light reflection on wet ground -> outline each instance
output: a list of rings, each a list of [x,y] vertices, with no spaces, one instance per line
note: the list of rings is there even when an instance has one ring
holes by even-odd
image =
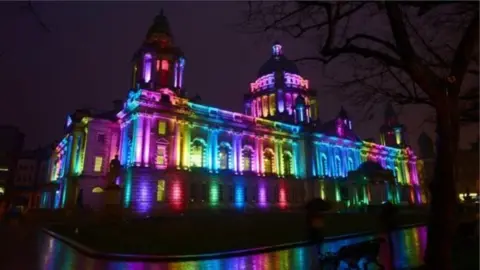
[[[303,269],[318,269],[318,264],[314,258],[314,247],[304,247],[268,253],[246,256],[212,260],[168,263],[162,262],[123,262],[94,259],[81,254],[62,242],[44,233],[37,233],[29,237],[19,252],[15,251],[15,255],[1,259],[0,269],[23,269],[28,270],[32,269],[59,270],[133,270],[221,270],[225,269],[232,270],[248,269],[255,270],[280,270]],[[426,242],[426,227],[417,227],[395,232],[393,236],[395,265],[397,269],[403,269],[421,264]],[[373,238],[369,237],[359,237],[328,242],[324,246],[325,251],[335,252],[342,246]],[[381,248],[380,255],[380,261],[386,270],[390,269],[388,261],[389,257],[388,245],[384,243]]]

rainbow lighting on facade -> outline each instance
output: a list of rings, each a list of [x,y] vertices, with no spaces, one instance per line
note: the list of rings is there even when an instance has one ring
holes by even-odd
[[[196,103],[188,98],[183,86],[186,61],[182,51],[175,46],[167,18],[161,12],[148,31],[143,45],[135,54],[132,72],[132,87],[124,101],[115,103],[113,110],[100,112],[78,110],[67,118],[66,135],[59,143],[52,158],[51,181],[59,185],[52,195],[44,196],[42,201],[52,197],[55,202],[46,204],[58,207],[68,207],[75,204],[77,195],[81,189],[84,203],[96,208],[102,206],[102,192],[107,184],[106,176],[111,160],[118,156],[123,169],[117,181],[122,187],[122,206],[140,214],[149,214],[159,211],[183,211],[187,209],[214,208],[275,208],[284,209],[300,207],[312,197],[321,197],[344,206],[367,204],[379,204],[388,199],[396,203],[422,203],[415,156],[404,140],[404,127],[399,124],[392,107],[387,107],[385,124],[381,128],[381,145],[359,139],[352,130],[352,122],[343,107],[336,118],[320,124],[318,113],[318,98],[316,92],[309,88],[309,81],[302,77],[294,63],[286,58],[281,44],[275,43],[272,48],[272,55],[259,70],[257,77],[244,97],[244,113],[232,112]],[[391,177],[389,181],[378,177],[371,179],[358,173],[368,162],[376,164]]]

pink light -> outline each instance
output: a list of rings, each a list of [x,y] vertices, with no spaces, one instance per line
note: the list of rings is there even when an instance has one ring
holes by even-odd
[[[182,208],[182,204],[184,195],[181,184],[178,180],[174,180],[172,183],[171,195],[171,199],[170,201],[173,208],[178,210]]]
[[[281,208],[285,208],[287,207],[286,190],[284,186],[282,185],[281,184],[279,191],[279,205]]]
[[[162,60],[161,63],[161,69],[164,71],[168,71],[169,69],[169,64],[167,60]]]

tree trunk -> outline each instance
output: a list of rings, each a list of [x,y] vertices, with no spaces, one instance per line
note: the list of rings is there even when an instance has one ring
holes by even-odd
[[[452,248],[454,233],[456,227],[455,220],[455,215],[457,208],[457,202],[455,186],[455,182],[457,177],[456,164],[456,158],[458,146],[459,128],[458,98],[446,96],[440,98],[436,105],[437,121],[437,153],[434,178],[430,185],[431,196],[427,246],[425,261],[427,265],[427,269],[436,270],[449,270],[453,269],[452,260]]]

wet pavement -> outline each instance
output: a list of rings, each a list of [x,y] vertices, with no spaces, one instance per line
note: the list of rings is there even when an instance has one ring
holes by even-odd
[[[200,261],[178,262],[169,263],[163,262],[130,262],[112,261],[90,258],[78,252],[62,242],[35,229],[25,230],[19,229],[1,233],[0,243],[0,269],[25,270],[125,270],[219,270],[227,269],[232,270],[248,269],[255,270],[267,270],[318,269],[318,263],[315,258],[314,247],[302,247],[268,253],[237,257]],[[416,227],[395,232],[393,236],[395,269],[404,269],[421,265],[426,243],[427,227]],[[325,252],[336,252],[342,246],[373,238],[373,236],[366,236],[328,242],[323,246]],[[388,244],[383,243],[380,252],[380,263],[385,266],[385,270],[390,270]],[[348,269],[343,264],[340,269]]]

